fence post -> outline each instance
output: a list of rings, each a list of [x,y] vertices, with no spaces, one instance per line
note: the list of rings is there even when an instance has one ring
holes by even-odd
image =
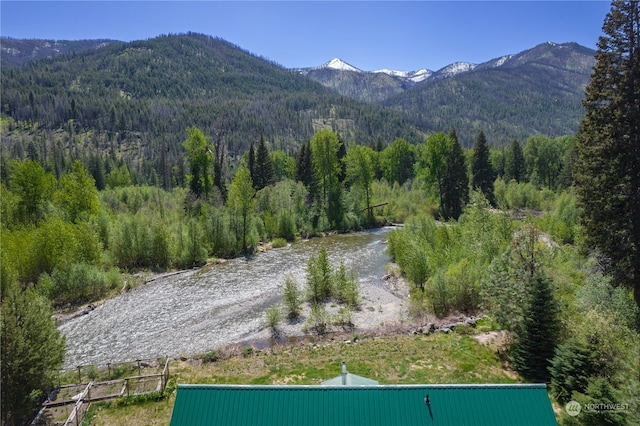
[[[111,374],[110,367],[110,363],[107,363],[108,371],[108,380],[111,380]]]
[[[80,364],[78,367],[77,365],[78,375],[78,382],[77,382],[78,384],[82,383],[81,378],[81,367],[82,367]]]

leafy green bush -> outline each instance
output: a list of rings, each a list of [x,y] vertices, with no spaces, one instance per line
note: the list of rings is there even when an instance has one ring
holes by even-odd
[[[275,332],[282,320],[282,311],[279,305],[271,305],[266,311],[266,317],[267,325]]]
[[[298,288],[298,286],[293,277],[289,275],[285,280],[283,298],[283,302],[287,312],[287,316],[290,318],[296,318],[299,316],[302,309],[303,299],[301,292]]]
[[[283,238],[274,238],[271,242],[271,244],[273,248],[277,248],[286,247],[288,241]]]
[[[335,273],[333,278],[334,282],[335,296],[338,302],[346,304],[349,308],[356,309],[359,305],[361,300],[360,299],[359,284],[357,278],[352,274],[348,274],[343,262]]]

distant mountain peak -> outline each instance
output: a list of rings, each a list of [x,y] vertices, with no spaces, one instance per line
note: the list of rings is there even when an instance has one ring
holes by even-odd
[[[361,70],[353,66],[338,58],[335,58],[322,65],[320,68],[326,68],[345,71],[361,72]]]
[[[467,72],[471,71],[478,66],[475,64],[464,62],[456,62],[451,64],[444,67],[437,71],[436,75],[443,77],[450,77],[458,74]]]

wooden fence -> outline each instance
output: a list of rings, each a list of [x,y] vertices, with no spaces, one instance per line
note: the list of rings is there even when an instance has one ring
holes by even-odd
[[[59,386],[50,396],[44,404],[36,419],[32,422],[30,426],[48,425],[77,426],[81,425],[91,403],[129,396],[143,395],[155,392],[163,392],[169,379],[169,358],[167,358],[161,372],[150,374],[142,374],[104,381],[91,381],[87,383],[79,383]],[[140,361],[136,361],[139,367],[138,372],[140,373]]]

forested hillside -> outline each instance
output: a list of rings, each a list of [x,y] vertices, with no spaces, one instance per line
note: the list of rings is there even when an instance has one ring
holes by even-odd
[[[177,179],[171,176],[171,168],[182,168],[182,143],[188,126],[197,126],[213,137],[217,148],[231,163],[263,134],[273,148],[293,152],[302,142],[310,140],[316,130],[326,128],[337,131],[343,139],[366,143],[377,138],[388,140],[401,136],[414,143],[422,140],[421,134],[397,115],[382,108],[350,100],[275,64],[248,53],[225,41],[197,34],[187,34],[126,43],[116,42],[97,50],[89,50],[28,63],[22,68],[2,69],[3,149],[11,156],[23,157],[28,147],[46,162],[61,157],[64,152],[77,157],[111,154],[132,164],[143,182],[154,183],[160,181],[167,188]],[[56,163],[57,168],[69,167]]]
[[[0,51],[0,57],[4,68],[18,67],[23,65],[28,62],[47,58],[51,58],[68,53],[99,49],[109,44],[114,42],[114,40],[52,40],[30,39],[17,39],[2,37],[0,42],[1,46]]]
[[[492,62],[480,65],[470,72],[462,73],[449,78],[441,78],[423,83],[386,100],[385,105],[401,113],[411,123],[425,130],[434,130],[449,126],[455,127],[459,132],[464,146],[470,146],[472,142],[471,136],[482,130],[493,144],[502,145],[514,139],[522,139],[536,133],[551,136],[574,134],[584,113],[581,102],[584,97],[584,88],[589,79],[594,62],[593,51],[572,43],[561,45],[546,43],[507,59],[499,66]]]

